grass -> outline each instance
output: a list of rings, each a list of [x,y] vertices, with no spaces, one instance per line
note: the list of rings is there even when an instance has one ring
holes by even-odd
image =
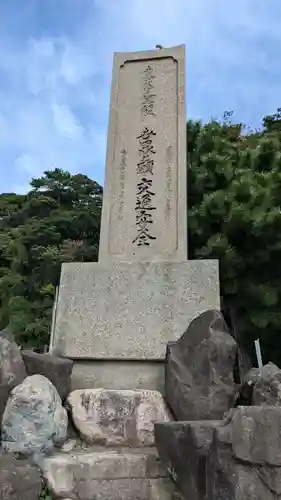
[[[47,486],[44,485],[41,491],[41,493],[39,499],[40,500],[52,500],[52,496]]]

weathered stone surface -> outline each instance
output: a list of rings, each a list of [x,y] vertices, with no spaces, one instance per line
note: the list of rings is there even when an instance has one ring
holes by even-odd
[[[30,463],[27,459],[16,459],[13,454],[4,454],[0,456],[0,500],[38,500],[42,486],[40,470],[35,465]]]
[[[72,373],[71,386],[72,390],[91,388],[101,388],[114,390],[141,389],[145,389],[156,390],[164,394],[165,374],[165,367],[164,360],[144,360],[140,361],[136,360],[132,361],[112,360],[75,360]]]
[[[232,411],[226,421],[226,425],[221,425],[214,430],[214,437],[207,460],[207,500],[227,499],[236,500],[276,500],[280,498],[281,492],[281,454],[280,450],[281,418],[281,408],[261,406],[262,407],[239,407]]]
[[[40,354],[27,350],[22,350],[22,356],[25,364],[27,375],[41,374],[42,375],[49,379],[56,388],[63,401],[71,391],[71,377],[73,365],[73,360],[62,358],[48,354]]]
[[[20,348],[15,344],[17,343],[12,342],[7,338],[3,336],[0,336],[0,384],[11,384],[15,386],[22,383],[26,376],[26,372],[24,363],[21,354]]]
[[[75,496],[69,497],[73,500],[102,500],[183,500],[177,491],[175,486],[169,478],[159,478],[155,479],[143,478],[124,478],[120,479],[95,480],[94,482],[89,482],[79,481],[75,494]]]
[[[186,170],[185,67],[185,46],[180,46],[143,52],[115,54],[114,61],[106,165],[99,257],[100,262],[114,261],[187,260]],[[152,196],[152,204],[158,208],[151,213],[153,222],[139,234],[136,222],[136,207],[138,186],[145,176],[151,183],[150,190],[156,194]],[[146,229],[155,239],[147,239],[149,244],[141,244],[145,238]],[[147,101],[147,85],[152,98]],[[147,146],[151,140],[152,152]],[[147,151],[141,152],[146,147]]]
[[[161,465],[155,449],[142,451],[131,449],[125,451],[109,450],[94,452],[74,453],[70,455],[58,454],[44,459],[43,470],[44,477],[51,491],[58,497],[68,497],[72,499],[92,500],[94,498],[98,500],[131,500],[135,499],[144,500],[171,500],[176,490],[172,482],[168,479],[165,471]]]
[[[218,462],[213,462],[213,467],[217,469],[209,473],[210,478],[207,483],[207,500],[222,500],[226,499],[235,500],[279,500],[279,495],[276,496],[275,492],[270,490],[264,482],[260,478],[257,467],[256,469],[251,465],[244,465],[234,462],[226,451],[222,449],[218,458]],[[212,459],[214,460],[213,454]]]
[[[238,344],[237,359],[237,368],[238,372],[236,372],[239,377],[241,383],[243,383],[246,377],[252,369],[253,365],[250,357],[243,346],[239,345]]]
[[[62,267],[52,354],[74,358],[86,359],[143,360],[164,360],[167,341],[178,339],[192,320],[206,310],[220,307],[218,262],[214,260],[191,260],[184,262],[172,262],[166,261],[154,262],[82,263],[64,263]]]
[[[258,376],[255,384],[253,389],[252,404],[257,406],[264,405],[281,406],[281,370],[277,366],[272,363],[269,363],[260,370],[260,376]]]
[[[2,383],[4,384],[0,384],[0,437],[1,435],[1,427],[2,417],[11,391],[14,387],[14,383]]]
[[[80,467],[85,475],[85,480],[89,479],[94,480],[106,479],[135,478],[152,478],[167,477],[167,474],[159,459],[157,452],[155,448],[141,450],[131,448],[120,451],[117,449],[106,449],[98,451],[86,451],[82,453],[74,453],[70,454],[60,453],[44,458],[44,475],[49,485],[58,496],[62,494],[58,491],[64,489],[58,484],[66,477],[70,477],[74,480],[76,471]],[[72,484],[69,492],[74,488]]]
[[[210,310],[203,313],[192,321],[185,333],[177,342],[168,344],[166,362],[166,385],[165,398],[177,420],[213,420],[222,419],[224,414],[234,405],[236,390],[233,379],[233,372],[237,347],[236,343],[229,333],[225,322],[220,312],[215,310]]]
[[[187,499],[198,500],[206,500],[206,462],[210,447],[213,439],[214,429],[222,423],[221,421],[194,421],[192,422],[181,422],[155,423],[155,440],[161,461],[183,493]]]
[[[65,453],[67,453],[71,451],[79,445],[79,439],[75,438],[77,437],[71,438],[70,439],[68,435],[68,438],[66,442],[60,447],[60,452]]]
[[[248,371],[243,380],[243,382],[247,383],[254,386],[256,382],[260,379],[261,375],[261,372],[259,368],[253,367]]]
[[[248,406],[232,409],[223,421],[155,423],[155,439],[160,458],[163,464],[170,472],[174,480],[187,500],[281,500],[281,407],[252,407]]]
[[[68,420],[66,411],[62,406],[61,399],[52,383],[47,379],[39,374],[25,378],[24,382],[13,389],[10,396],[5,409],[2,421],[2,446],[5,451],[18,452],[28,455],[47,451],[53,448],[54,445],[64,442],[67,432],[67,426]]]
[[[107,446],[113,445],[134,446],[149,446],[154,444],[154,423],[157,421],[169,421],[169,416],[162,397],[157,391],[141,390],[127,390],[119,391],[99,389],[74,390],[68,397],[67,402],[71,410],[73,422],[81,435],[88,443],[101,443]]]
[[[251,405],[252,403],[254,386],[259,379],[260,377],[260,370],[257,368],[252,368],[245,376],[238,390],[237,400],[236,398],[235,406],[244,406]]]
[[[232,441],[232,446],[235,457],[240,460],[256,464],[265,464],[275,466],[281,466],[281,407],[272,407],[268,406],[260,407],[239,407],[238,411],[234,411],[231,423]]]
[[[5,338],[11,342],[15,342],[14,336],[10,328],[7,325],[7,327],[1,330],[0,331],[0,337],[1,337]]]

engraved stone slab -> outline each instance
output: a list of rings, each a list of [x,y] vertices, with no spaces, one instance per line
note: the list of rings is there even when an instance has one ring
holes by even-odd
[[[73,358],[91,359],[138,360],[160,360],[165,358],[167,341],[177,340],[196,316],[208,309],[220,309],[220,300],[218,270],[218,262],[214,260],[199,260],[182,262],[152,262],[64,263],[62,269],[52,353]]]
[[[107,152],[99,258],[100,262],[112,261],[187,260],[186,179],[186,123],[185,100],[185,46],[179,46],[167,49],[132,53],[116,53],[114,60]]]

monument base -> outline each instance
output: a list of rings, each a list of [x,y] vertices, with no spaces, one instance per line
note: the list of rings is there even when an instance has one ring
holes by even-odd
[[[75,359],[90,360],[157,361],[164,360],[168,341],[176,341],[184,332],[195,317],[209,309],[220,309],[218,261],[212,260],[193,260],[181,262],[162,261],[154,262],[77,263],[64,263],[62,268],[51,353]]]
[[[101,388],[114,390],[133,389],[131,390],[144,389],[157,390],[164,395],[165,373],[165,364],[163,360],[159,361],[116,361],[94,360],[87,361],[81,360],[74,360],[72,376],[72,390],[81,389]]]

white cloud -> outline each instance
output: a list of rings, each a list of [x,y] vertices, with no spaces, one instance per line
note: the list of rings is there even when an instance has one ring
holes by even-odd
[[[83,136],[83,129],[78,120],[68,107],[65,105],[60,105],[53,101],[52,106],[54,125],[57,130],[57,132],[63,136],[71,138],[72,140],[79,139]]]
[[[38,158],[36,159],[35,157],[31,156],[28,154],[24,153],[16,158],[15,163],[16,169],[27,172],[31,177],[36,176],[38,172],[38,168],[42,169],[43,165],[38,165]]]
[[[100,104],[89,81],[95,71],[95,67],[91,67],[88,58],[89,54],[79,53],[79,45],[75,48],[71,41],[65,37],[59,40],[42,38],[29,40],[25,48],[11,51],[3,60],[6,71],[8,59],[8,77],[16,89],[10,88],[5,91],[7,99],[3,101],[3,91],[0,85],[0,162],[1,160],[1,150],[5,150],[12,163],[11,168],[7,171],[7,165],[0,166],[5,174],[5,190],[17,189],[19,176],[25,178],[40,176],[44,170],[55,166],[67,169],[73,172],[84,171],[101,182],[102,172],[98,167],[104,153],[106,138],[106,119],[104,125],[95,123],[95,106]],[[88,119],[84,119],[80,108],[87,107],[87,111],[93,118],[93,123]],[[0,57],[0,71],[4,68]],[[18,83],[16,78],[20,79],[20,90]],[[16,176],[10,176],[12,170]],[[98,157],[94,156],[96,150]]]

